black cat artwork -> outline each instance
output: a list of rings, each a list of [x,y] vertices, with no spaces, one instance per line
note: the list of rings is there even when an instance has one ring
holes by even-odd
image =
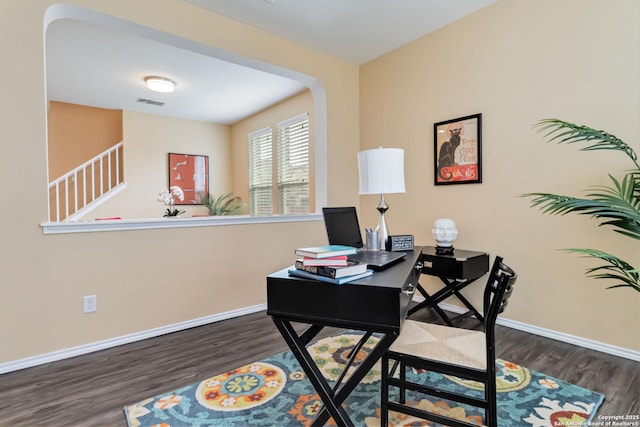
[[[445,176],[443,173],[443,168],[457,165],[454,158],[454,154],[461,142],[461,134],[463,127],[449,129],[450,137],[449,141],[444,142],[441,147],[438,158],[438,175],[444,180],[449,181],[454,175],[450,172]]]
[[[482,183],[481,166],[481,113],[450,120],[434,123],[433,163],[434,185],[441,185],[475,183]]]

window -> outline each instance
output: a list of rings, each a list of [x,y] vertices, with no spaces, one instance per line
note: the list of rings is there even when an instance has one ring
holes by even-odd
[[[275,213],[282,215],[306,214],[309,210],[309,184],[310,164],[309,123],[308,113],[305,113],[277,124],[276,146],[274,148],[273,133],[272,128],[266,128],[249,134],[249,201],[250,215],[271,215]],[[276,173],[272,173],[275,166]],[[273,210],[277,205],[277,211]]]
[[[309,200],[309,122],[307,113],[278,124],[278,146],[277,150],[278,156],[277,172],[278,178],[277,184],[278,188],[278,213],[283,215],[308,214]]]
[[[272,128],[267,128],[255,132],[249,135],[249,205],[250,215],[273,215],[273,210],[272,196],[273,190],[272,165],[273,161],[272,152]]]

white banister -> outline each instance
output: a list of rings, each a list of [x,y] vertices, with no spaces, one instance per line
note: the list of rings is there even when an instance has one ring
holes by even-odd
[[[83,183],[82,188],[83,186],[83,203],[86,203],[87,198],[86,183],[86,173],[87,169],[86,165],[87,164],[83,165],[83,173],[82,175],[83,179]]]
[[[56,182],[55,185],[55,199],[53,200],[59,201],[59,193],[60,191],[59,186],[59,182]],[[60,209],[59,202],[57,202],[56,205],[56,221],[59,221],[60,215]]]
[[[95,186],[95,174],[94,172],[95,168],[93,163],[92,162],[91,168],[92,192],[92,196],[91,200],[95,200],[96,199]]]
[[[99,165],[100,175],[99,173],[100,181],[100,195],[104,194],[104,180],[103,161],[103,156],[102,156],[98,159],[99,163]]]
[[[65,184],[65,217],[68,218],[69,214],[69,190],[68,192],[69,186],[69,179],[68,181],[69,176],[67,175],[64,180]]]
[[[111,190],[112,186],[112,178],[111,174],[112,166],[111,157],[111,153],[108,154],[107,160],[108,168],[107,166],[108,174],[108,190]]]
[[[120,176],[120,159],[119,152],[117,149],[115,153],[116,157],[116,167],[115,165],[116,171],[116,176]]]
[[[120,142],[77,167],[60,177],[49,183],[50,202],[55,204],[54,208],[50,209],[49,220],[57,222],[77,219],[89,210],[97,206],[100,199],[113,190],[120,188],[124,185],[123,171],[120,167],[121,152],[125,143]],[[91,175],[91,199],[88,198],[87,183],[87,174],[89,170]],[[61,194],[60,185],[64,185],[64,194]],[[61,217],[61,209],[64,205],[64,217]],[[99,188],[96,190],[96,180],[99,180]],[[82,180],[78,179],[78,174],[82,174]],[[105,189],[105,180],[109,180]],[[74,200],[71,204],[70,195]],[[107,160],[105,168],[105,156]],[[82,200],[78,199],[82,194]],[[111,160],[114,155],[114,161]]]
[[[74,190],[74,212],[78,212],[78,187],[77,183],[78,181],[78,177],[77,170],[72,176],[74,184],[73,188]]]

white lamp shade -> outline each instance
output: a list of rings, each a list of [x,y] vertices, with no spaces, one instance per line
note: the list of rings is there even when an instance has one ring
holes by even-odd
[[[363,195],[368,194],[380,194],[401,193],[405,193],[404,170],[404,150],[395,148],[381,148],[362,151],[358,153],[359,181],[359,194]]]

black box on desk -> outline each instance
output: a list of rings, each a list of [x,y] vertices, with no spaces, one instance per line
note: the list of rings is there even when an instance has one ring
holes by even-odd
[[[425,246],[422,252],[422,258],[423,264],[422,273],[430,275],[452,279],[475,279],[487,273],[489,269],[489,257],[488,253],[454,249],[454,253],[449,255],[437,254],[435,247]]]

